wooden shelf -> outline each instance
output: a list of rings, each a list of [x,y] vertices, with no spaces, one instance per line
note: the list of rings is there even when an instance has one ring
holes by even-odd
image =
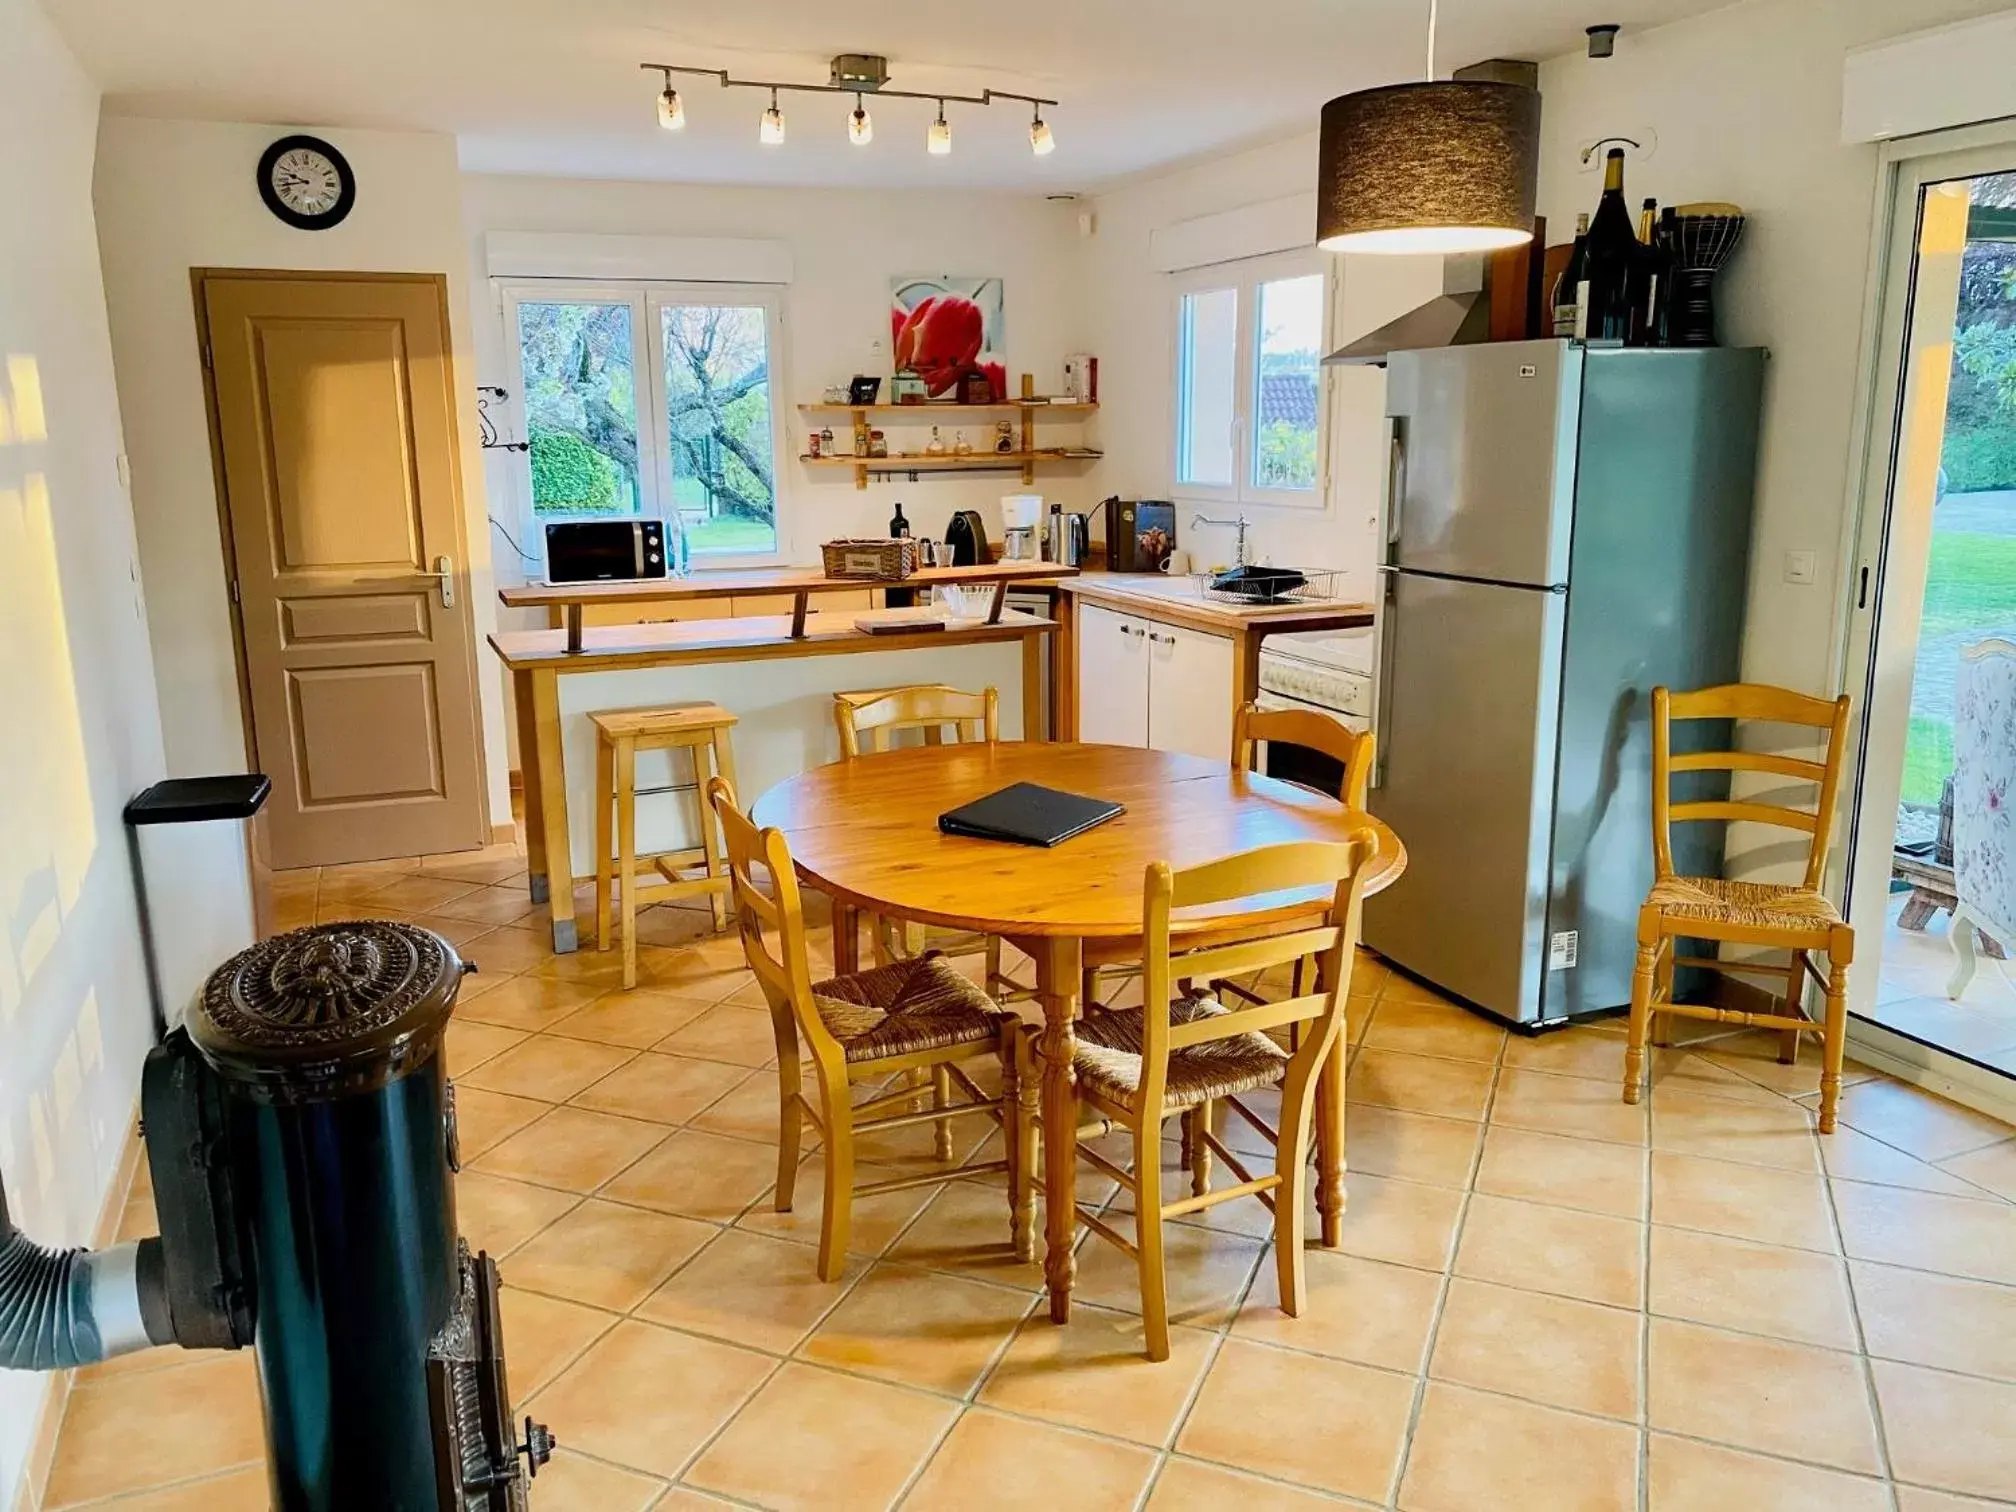
[[[1098,403],[1075,401],[1053,403],[1037,400],[1011,401],[983,404],[965,404],[949,402],[932,402],[917,404],[880,403],[867,405],[812,403],[798,405],[802,413],[900,415],[921,417],[948,414],[1006,413],[1024,411],[1038,412],[1051,411],[1068,414],[1097,411]]]
[[[866,489],[870,475],[916,474],[931,471],[987,470],[1020,472],[1023,485],[1033,484],[1035,468],[1040,464],[1067,462],[1090,462],[1102,459],[1104,452],[1088,449],[1049,449],[1006,453],[976,452],[965,455],[952,454],[875,457],[862,458],[854,456],[816,457],[801,455],[798,460],[804,466],[819,468],[853,468],[857,489]]]

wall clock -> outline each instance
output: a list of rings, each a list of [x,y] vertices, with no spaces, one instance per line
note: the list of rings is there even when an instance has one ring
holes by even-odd
[[[341,152],[328,142],[310,135],[290,135],[274,141],[263,153],[257,169],[257,184],[263,202],[280,221],[299,230],[322,230],[338,225],[353,208],[356,192],[355,175]]]

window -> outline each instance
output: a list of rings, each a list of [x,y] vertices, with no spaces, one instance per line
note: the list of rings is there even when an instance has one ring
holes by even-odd
[[[508,333],[519,357],[530,513],[533,521],[607,513],[676,517],[693,558],[715,565],[777,556],[780,548],[776,453],[778,386],[773,380],[780,309],[776,291],[760,286],[642,284],[592,285],[557,280],[506,289]]]
[[[1175,470],[1177,492],[1186,496],[1244,502],[1322,506],[1324,389],[1319,366],[1327,335],[1326,300],[1330,279],[1315,253],[1203,269],[1176,281]]]

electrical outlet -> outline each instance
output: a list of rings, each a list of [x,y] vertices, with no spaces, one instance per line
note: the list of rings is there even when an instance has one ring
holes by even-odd
[[[1783,580],[1789,584],[1808,585],[1815,582],[1817,568],[1817,553],[1812,550],[1791,550],[1784,553]]]

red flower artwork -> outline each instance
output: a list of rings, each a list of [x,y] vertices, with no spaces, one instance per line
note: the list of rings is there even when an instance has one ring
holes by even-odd
[[[1006,368],[989,346],[989,314],[975,298],[940,288],[906,308],[899,289],[904,282],[914,287],[916,280],[902,280],[890,313],[895,370],[915,372],[923,381],[929,395],[935,398],[955,393],[963,377],[975,371],[986,375],[997,399],[1006,394]],[[993,318],[999,326],[998,292],[993,302]]]

